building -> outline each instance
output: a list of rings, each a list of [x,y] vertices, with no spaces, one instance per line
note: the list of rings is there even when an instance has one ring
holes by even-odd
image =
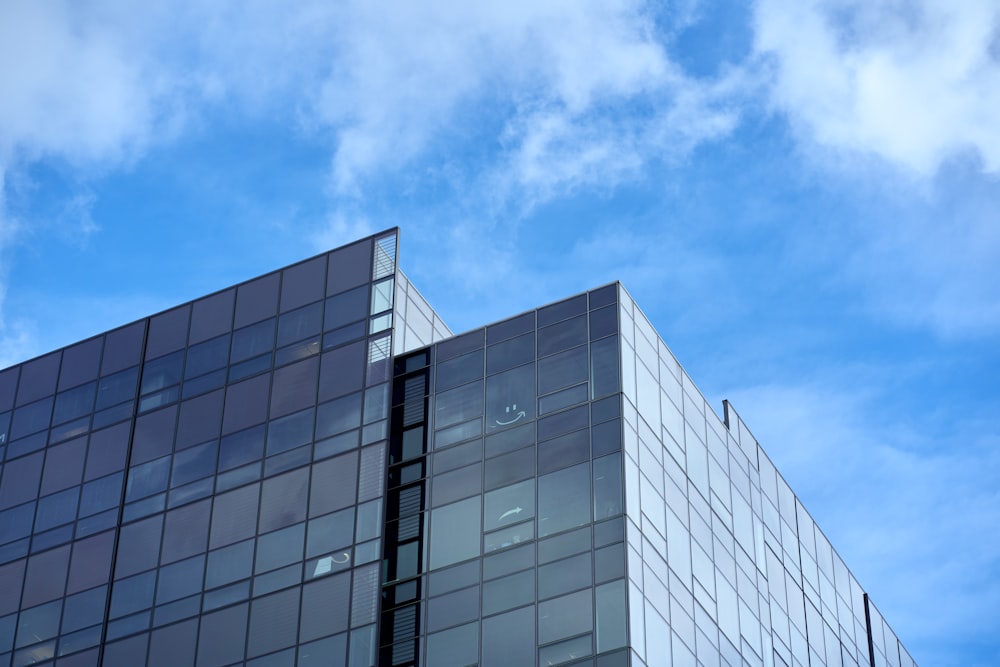
[[[104,665],[301,667],[583,665],[591,667],[868,665],[910,667],[914,662],[729,404],[720,421],[621,285],[612,284],[455,337],[396,267],[397,232],[391,230],[2,371],[0,386],[0,665]]]

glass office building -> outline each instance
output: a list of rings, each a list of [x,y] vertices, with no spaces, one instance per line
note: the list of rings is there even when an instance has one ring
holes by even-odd
[[[730,405],[719,419],[621,285],[612,284],[455,337],[396,266],[397,232],[391,230],[0,372],[0,665],[103,665],[483,667],[532,665],[629,666],[913,666],[912,659]]]

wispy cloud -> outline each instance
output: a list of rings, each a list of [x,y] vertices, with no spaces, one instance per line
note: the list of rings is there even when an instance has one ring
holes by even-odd
[[[1000,127],[994,119],[1000,104],[1000,7],[989,0],[943,3],[931,0],[897,1],[814,0],[789,4],[775,0],[756,2],[756,51],[774,63],[772,101],[776,108],[786,113],[805,139],[822,148],[873,155],[921,175],[932,175],[945,160],[965,152],[974,151],[986,172],[1000,172]]]
[[[334,160],[335,184],[341,193],[357,193],[364,180],[382,170],[398,170],[442,140],[472,133],[494,147],[494,164],[485,166],[483,187],[543,201],[558,193],[599,182],[612,184],[625,175],[635,174],[647,161],[685,153],[701,141],[727,134],[737,116],[730,102],[744,75],[728,71],[723,81],[690,79],[668,56],[656,25],[643,2],[623,0],[610,3],[576,2],[521,2],[503,5],[436,2],[401,8],[389,16],[363,4],[347,6],[338,29],[338,48],[333,70],[316,105],[317,114],[333,129],[337,144]],[[471,106],[479,111],[470,118]]]

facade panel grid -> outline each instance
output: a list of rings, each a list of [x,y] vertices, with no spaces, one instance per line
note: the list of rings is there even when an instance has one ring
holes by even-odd
[[[455,337],[396,264],[398,232],[390,230],[0,372],[0,665],[103,665],[409,666],[564,665],[823,665],[912,667],[913,660],[729,403],[720,420],[623,287],[614,283]]]

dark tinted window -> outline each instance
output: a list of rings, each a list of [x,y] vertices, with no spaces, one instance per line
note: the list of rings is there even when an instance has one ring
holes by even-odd
[[[56,388],[56,382],[61,357],[61,353],[57,352],[41,358],[30,361],[24,364],[18,389],[16,405],[23,405],[54,393]]]
[[[63,352],[63,358],[60,372],[59,385],[60,390],[69,388],[97,378],[99,370],[101,353],[103,345],[103,339],[99,337],[70,347]],[[3,402],[0,398],[0,409],[3,409]]]
[[[182,348],[186,344],[190,311],[190,307],[185,305],[151,318],[150,323],[145,356],[148,360]]]
[[[195,302],[192,311],[189,340],[190,344],[198,343],[227,332],[231,331],[235,296],[235,290],[231,289],[224,292],[210,296]]]
[[[105,338],[104,353],[101,374],[108,375],[138,364],[140,360],[140,355],[145,329],[145,322],[141,321],[129,326],[118,329],[107,334]]]
[[[323,256],[291,267],[283,271],[281,290],[281,311],[285,312],[306,304],[322,299],[325,294],[326,258]]]
[[[327,282],[327,294],[330,295],[338,293],[369,281],[371,273],[371,266],[372,246],[370,240],[365,240],[334,252],[329,255],[329,262]]]
[[[274,316],[277,310],[279,279],[280,275],[276,273],[256,279],[237,288],[236,308],[233,327],[238,328]]]

